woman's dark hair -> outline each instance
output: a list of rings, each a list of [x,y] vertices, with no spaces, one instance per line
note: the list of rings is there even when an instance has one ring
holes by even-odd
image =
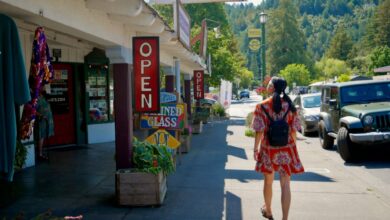
[[[278,77],[273,77],[271,82],[272,82],[274,88],[274,92],[272,97],[273,101],[273,109],[275,112],[276,113],[280,113],[280,112],[282,108],[281,98],[280,96],[283,92],[283,99],[288,102],[290,110],[293,112],[296,112],[296,109],[292,102],[290,98],[285,92],[286,86],[287,88],[287,83],[285,79]]]

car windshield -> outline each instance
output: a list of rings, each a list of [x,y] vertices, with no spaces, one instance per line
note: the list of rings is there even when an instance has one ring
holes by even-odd
[[[390,83],[380,83],[376,84],[372,84],[360,85],[352,86],[341,88],[341,101],[344,103],[362,103],[373,102],[386,101],[390,101]]]
[[[313,108],[320,107],[321,103],[321,99],[320,95],[316,96],[313,96],[303,97],[303,107],[306,108]]]

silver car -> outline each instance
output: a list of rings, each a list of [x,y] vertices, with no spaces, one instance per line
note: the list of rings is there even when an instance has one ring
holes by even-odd
[[[312,94],[308,94],[300,95],[295,98],[293,102],[298,111],[299,116],[301,124],[301,133],[306,136],[308,133],[317,132],[318,132],[318,126],[320,110],[321,100],[321,93],[314,93]]]

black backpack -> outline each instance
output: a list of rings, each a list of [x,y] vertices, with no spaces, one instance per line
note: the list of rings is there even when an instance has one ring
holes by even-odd
[[[281,120],[273,120],[266,110],[262,104],[261,106],[262,108],[265,113],[270,121],[270,124],[269,129],[266,135],[267,135],[270,145],[274,147],[279,147],[284,146],[288,144],[289,130],[289,126],[285,119],[290,109],[290,107],[286,112]]]

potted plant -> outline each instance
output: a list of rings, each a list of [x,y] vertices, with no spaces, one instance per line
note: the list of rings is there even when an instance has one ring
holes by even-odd
[[[14,167],[15,171],[19,171],[20,170],[24,167],[27,156],[28,151],[27,151],[26,147],[22,144],[20,140],[16,140],[16,149],[15,154]]]
[[[116,192],[119,205],[126,205],[138,206],[143,205],[162,205],[167,189],[166,182],[166,176],[174,171],[174,166],[172,158],[172,155],[167,146],[159,145],[154,145],[147,142],[142,142],[135,139],[133,142],[133,159],[134,167],[131,169],[123,169],[116,172]]]
[[[180,135],[180,140],[181,144],[180,149],[182,153],[188,153],[190,151],[191,143],[191,139],[192,129],[190,125],[187,125],[183,130]]]

